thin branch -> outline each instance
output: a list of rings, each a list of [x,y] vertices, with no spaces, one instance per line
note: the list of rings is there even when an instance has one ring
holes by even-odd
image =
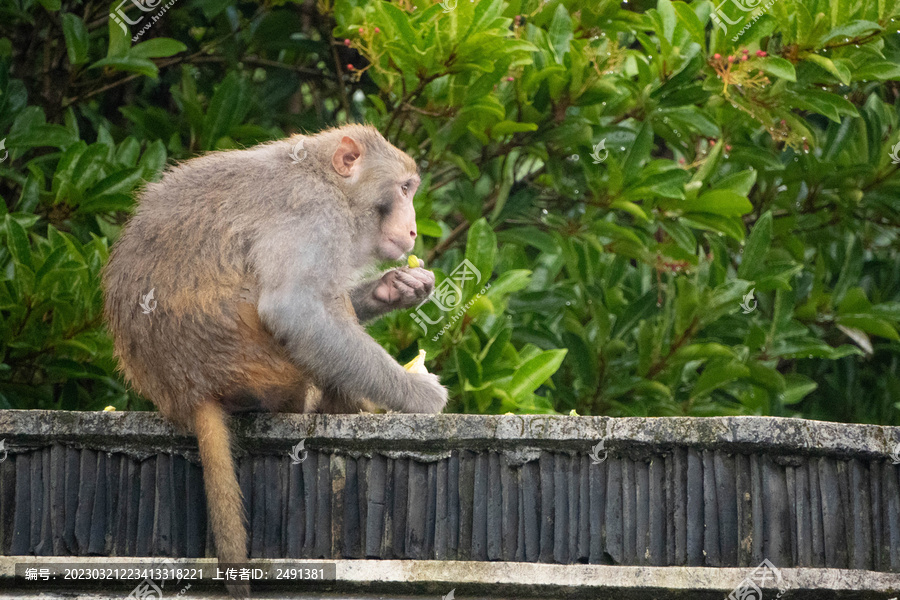
[[[340,100],[346,114],[346,118],[349,123],[351,117],[351,113],[349,101],[347,97],[346,88],[343,79],[343,71],[340,64],[340,60],[334,40],[330,43],[337,78]]]

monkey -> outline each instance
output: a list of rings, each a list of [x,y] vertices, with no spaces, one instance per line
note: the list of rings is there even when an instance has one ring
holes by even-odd
[[[398,260],[413,249],[417,233],[413,200],[421,180],[414,160],[389,142],[371,125],[351,124],[304,136],[300,135],[243,149],[208,153],[168,168],[158,181],[147,183],[138,194],[136,209],[114,243],[102,276],[106,320],[121,373],[136,392],[152,401],[163,415],[179,428],[196,433],[217,557],[220,563],[243,563],[248,559],[246,519],[236,476],[229,426],[230,415],[246,411],[352,413],[375,406],[406,413],[439,413],[447,403],[447,391],[433,374],[414,374],[403,369],[365,330],[362,324],[396,309],[416,306],[432,293],[435,281],[432,271],[406,266],[389,270],[368,280],[367,276],[380,262]],[[248,584],[228,584],[229,591],[238,598],[249,597]],[[157,304],[141,301],[153,290]]]

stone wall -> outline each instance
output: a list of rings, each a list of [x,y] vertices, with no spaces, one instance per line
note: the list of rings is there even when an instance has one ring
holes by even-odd
[[[254,415],[234,419],[240,476],[251,534],[250,551],[253,558],[457,560],[670,567],[755,567],[766,559],[779,568],[833,568],[900,573],[900,467],[891,455],[900,440],[898,429],[774,418],[611,418],[546,416]],[[43,411],[0,411],[0,439],[5,439],[9,455],[0,465],[0,555],[211,557],[213,553],[194,439],[175,431],[155,413],[82,413]],[[291,458],[292,448],[303,439],[305,447]]]

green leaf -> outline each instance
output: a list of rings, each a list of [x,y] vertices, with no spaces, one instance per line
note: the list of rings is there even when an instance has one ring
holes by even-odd
[[[417,38],[414,30],[410,23],[410,19],[409,15],[394,4],[383,2],[385,3],[378,3],[379,8],[390,18],[400,38],[405,44],[411,48],[416,47]]]
[[[158,69],[154,63],[150,60],[143,58],[128,56],[118,56],[102,59],[91,64],[89,68],[108,67],[119,70],[138,73],[155,79],[158,74]]]
[[[88,190],[84,195],[89,198],[96,196],[111,194],[124,193],[132,191],[142,179],[143,169],[137,168],[130,168],[115,172],[106,177]]]
[[[834,360],[851,355],[860,355],[864,353],[858,348],[848,344],[835,348],[821,340],[810,338],[779,340],[774,344],[770,355],[785,358],[808,359],[817,358],[823,358]]]
[[[641,174],[641,165],[649,158],[653,143],[653,128],[650,120],[645,120],[641,127],[638,131],[634,141],[623,163],[623,168],[629,181],[636,179]]]
[[[746,197],[729,190],[712,190],[701,195],[694,200],[687,199],[675,205],[686,213],[700,212],[723,216],[741,216],[752,211],[752,205]]]
[[[821,67],[834,76],[845,85],[849,85],[851,76],[850,70],[844,65],[833,61],[823,56],[815,54],[809,54],[803,58]]]
[[[681,363],[701,359],[722,358],[735,358],[735,354],[734,350],[727,346],[713,342],[689,344],[678,349],[673,358]]]
[[[833,29],[816,43],[818,47],[823,47],[832,40],[845,37],[851,40],[865,35],[875,31],[881,31],[882,27],[878,23],[862,20],[857,20],[841,25]],[[840,0],[835,1],[840,5]]]
[[[468,383],[467,389],[477,388],[482,385],[482,368],[478,361],[464,348],[458,347],[454,349],[457,362],[457,366],[459,373],[461,379]]]
[[[847,315],[841,315],[836,316],[836,322],[845,326],[860,329],[871,334],[879,336],[896,341],[900,339],[896,329],[887,321],[867,314]]]
[[[33,264],[31,248],[26,231],[16,220],[12,215],[8,214],[4,216],[4,227],[7,239],[7,246],[9,251],[16,263],[31,269]]]
[[[785,59],[777,57],[765,57],[761,59],[761,69],[769,74],[785,80],[795,82],[796,80],[796,72],[792,63]]]
[[[69,13],[62,13],[61,20],[68,54],[69,62],[74,65],[85,63],[88,59],[89,41],[89,36],[87,28],[81,19],[76,15]]]
[[[531,280],[531,270],[517,269],[502,273],[491,285],[487,295],[493,300],[503,298],[508,295],[526,288]]]
[[[108,21],[109,45],[108,44],[107,58],[124,57],[131,45],[131,35],[126,28],[125,23],[116,21],[121,15],[117,7],[115,11],[110,13],[110,17]],[[113,18],[115,12],[116,17]]]
[[[139,165],[143,170],[142,178],[150,180],[162,170],[166,163],[167,155],[165,147],[161,140],[156,140],[148,145],[140,160]]]
[[[557,6],[547,34],[551,45],[554,51],[557,64],[563,64],[565,55],[569,52],[570,44],[573,38],[573,25],[572,20],[564,4],[560,2]]]
[[[684,25],[693,41],[701,46],[705,45],[705,34],[703,25],[698,17],[688,4],[680,1],[675,1],[672,5],[678,17],[679,22]]]
[[[812,380],[800,374],[789,373],[784,375],[786,383],[785,389],[781,394],[781,403],[787,406],[795,404],[799,402],[806,396],[817,389],[818,385]]]
[[[773,237],[773,216],[771,210],[763,214],[752,228],[741,258],[741,263],[738,269],[738,277],[747,280],[753,279],[756,274],[760,271],[767,253],[771,245]]]
[[[217,88],[211,100],[207,114],[204,120],[204,129],[203,133],[204,147],[208,150],[214,150],[220,138],[229,134],[232,129],[241,123],[249,110],[249,90],[246,81],[238,71],[231,71]]]
[[[505,135],[538,130],[538,125],[534,123],[515,122],[507,120],[503,120],[490,128],[491,134],[495,139]]]
[[[867,62],[859,68],[854,70],[851,77],[855,81],[869,81],[873,80],[878,81],[895,80],[900,79],[900,64],[888,62]]]
[[[467,242],[465,258],[477,269],[477,273],[466,281],[463,288],[465,298],[469,297],[479,288],[489,281],[493,270],[496,251],[496,236],[485,218],[481,218],[471,225]]]
[[[152,39],[138,44],[129,50],[127,55],[130,57],[141,58],[151,58],[168,57],[186,50],[187,46],[181,42],[170,38],[161,37]]]
[[[750,376],[750,370],[747,366],[736,361],[730,361],[728,362],[710,363],[697,380],[691,395],[692,400],[705,396],[714,390],[737,379]]]
[[[673,4],[670,0],[658,0],[657,7],[657,11],[663,25],[663,38],[672,43],[676,24],[676,15]]]
[[[416,218],[416,225],[418,234],[428,236],[428,237],[439,238],[444,234],[439,224],[434,220],[422,217],[424,218]]]
[[[747,169],[726,177],[722,179],[712,186],[713,190],[723,189],[732,191],[742,196],[748,196],[757,178],[757,171],[753,169]]]
[[[558,370],[567,352],[565,349],[556,349],[543,352],[527,361],[519,367],[514,375],[508,392],[513,398],[532,393]]]
[[[736,240],[741,241],[745,239],[745,227],[740,217],[727,217],[719,215],[704,213],[691,213],[681,218],[683,223],[692,227],[713,231],[724,234]]]

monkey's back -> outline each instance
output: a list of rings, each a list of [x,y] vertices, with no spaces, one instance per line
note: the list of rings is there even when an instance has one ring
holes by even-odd
[[[121,371],[138,392],[154,402],[166,417],[190,427],[192,411],[199,401],[213,397],[223,400],[229,410],[252,408],[259,399],[263,408],[302,410],[308,381],[291,361],[283,347],[264,329],[257,315],[255,280],[246,258],[260,218],[255,207],[268,201],[260,196],[260,177],[266,177],[266,167],[257,149],[210,154],[187,162],[168,171],[159,182],[148,184],[139,197],[137,210],[114,245],[104,275],[106,313]],[[141,300],[153,289],[155,304]]]

